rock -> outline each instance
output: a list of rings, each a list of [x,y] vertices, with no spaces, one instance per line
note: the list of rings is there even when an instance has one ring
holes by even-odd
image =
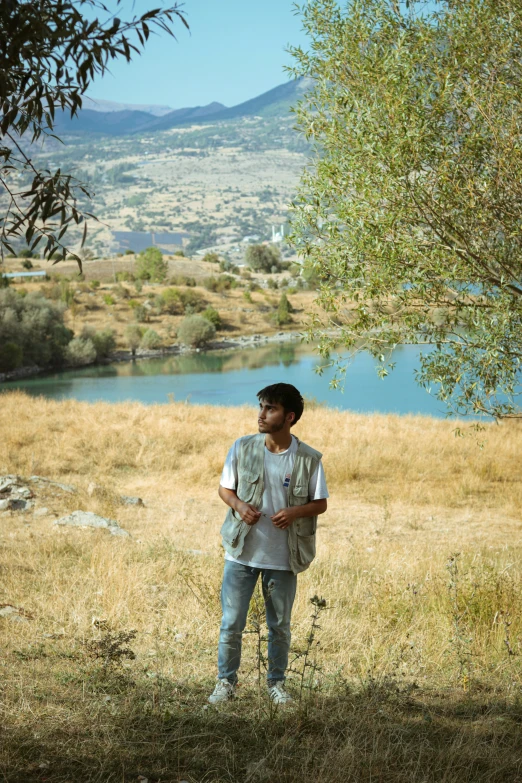
[[[24,611],[24,610],[9,604],[0,604],[0,617],[5,617],[13,621],[20,622],[28,622],[28,617]]]
[[[5,498],[0,500],[0,511],[8,511],[6,510],[15,511],[26,510],[32,505],[27,501],[23,499],[15,498]]]
[[[66,516],[55,521],[54,524],[64,526],[90,527],[107,529],[113,535],[127,537],[130,535],[127,531],[120,527],[116,521],[104,518],[92,512],[77,510]]]
[[[38,483],[44,483],[50,486],[57,487],[63,491],[71,494],[76,492],[76,488],[72,485],[68,485],[57,482],[40,476],[35,475],[31,476],[29,480]]]
[[[127,505],[140,506],[145,506],[143,501],[140,497],[136,497],[123,495],[119,497],[123,505]]]
[[[7,500],[11,501],[26,500],[35,496],[30,488],[25,485],[24,481],[20,476],[14,475],[8,475],[0,477],[0,500]],[[5,505],[1,508],[16,508],[10,505]],[[20,505],[19,508],[25,508],[25,505]]]
[[[42,508],[35,509],[34,514],[35,517],[41,517],[45,516],[49,514],[49,509],[45,507],[40,507]]]

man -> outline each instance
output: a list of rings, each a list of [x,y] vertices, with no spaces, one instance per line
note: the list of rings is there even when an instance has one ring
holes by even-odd
[[[220,483],[219,496],[230,507],[220,532],[226,554],[221,595],[222,615],[218,652],[218,681],[208,701],[214,704],[234,698],[241,653],[242,634],[245,628],[250,600],[260,574],[269,632],[267,681],[269,695],[275,704],[285,704],[292,699],[284,686],[290,643],[290,618],[296,590],[297,573],[307,569],[315,555],[315,537],[318,515],[326,511],[328,494],[320,454],[291,434],[291,428],[301,417],[305,404],[298,390],[290,384],[278,383],[258,391],[259,407],[258,421],[259,433],[236,440],[227,456]]]

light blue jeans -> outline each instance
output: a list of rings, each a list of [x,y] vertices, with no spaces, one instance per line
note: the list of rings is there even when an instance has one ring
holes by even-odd
[[[290,631],[290,618],[296,591],[297,576],[292,572],[287,571],[256,568],[225,560],[224,573],[221,592],[222,618],[218,649],[218,677],[236,684],[241,655],[242,635],[246,625],[250,601],[260,573],[268,630],[268,663],[267,680],[270,685],[276,681],[284,681],[287,666],[291,636]]]

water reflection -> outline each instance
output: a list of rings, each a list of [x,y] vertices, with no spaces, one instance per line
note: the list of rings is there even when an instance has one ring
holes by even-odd
[[[328,367],[321,376],[314,372],[315,367],[326,364],[314,351],[313,346],[296,343],[272,344],[249,349],[190,354],[83,368],[13,383],[0,385],[0,390],[22,389],[28,393],[56,399],[73,398],[89,401],[103,400],[113,402],[128,400],[136,400],[149,404],[188,399],[191,403],[233,405],[254,404],[256,392],[268,384],[281,381],[294,384],[308,397],[327,402],[327,406],[366,412],[423,413],[438,416],[445,415],[444,407],[415,384],[413,371],[418,364],[419,347],[403,346],[395,352],[396,368],[386,380],[380,380],[375,373],[375,360],[366,354],[358,355],[348,370],[344,392],[334,391],[328,387],[334,371]]]

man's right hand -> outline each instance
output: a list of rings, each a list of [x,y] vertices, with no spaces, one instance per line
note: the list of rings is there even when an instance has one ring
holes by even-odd
[[[239,502],[235,510],[239,515],[244,522],[249,525],[253,525],[257,523],[262,513],[255,508],[255,507],[250,504],[243,502]]]

